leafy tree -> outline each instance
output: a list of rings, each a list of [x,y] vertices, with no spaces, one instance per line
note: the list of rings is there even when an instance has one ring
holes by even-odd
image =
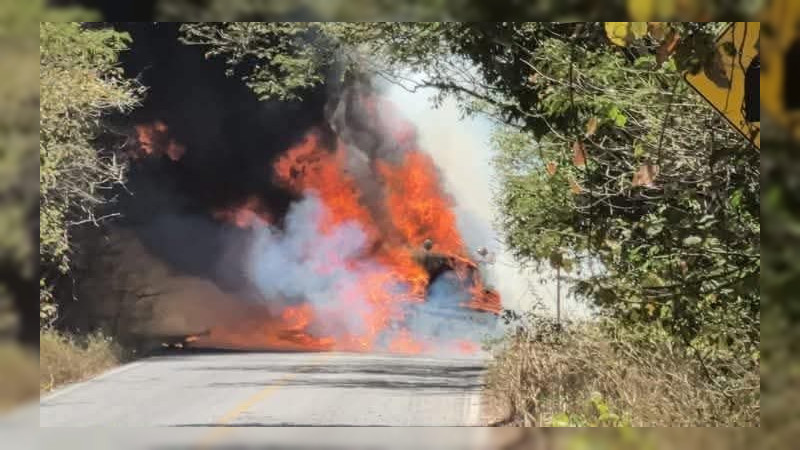
[[[124,78],[117,62],[118,53],[125,49],[130,41],[128,35],[108,29],[88,29],[77,23],[42,23],[40,29],[40,253],[43,275],[40,282],[40,313],[43,324],[51,321],[56,313],[48,276],[69,271],[70,258],[70,232],[76,225],[96,223],[103,218],[95,215],[97,208],[107,202],[107,193],[111,187],[124,181],[124,167],[109,149],[97,148],[93,141],[99,131],[101,118],[110,111],[128,111],[135,106],[142,90],[135,82]]]
[[[229,22],[227,23],[208,23],[186,24],[181,27],[183,43],[194,45],[203,45],[207,48],[206,57],[224,56],[230,67],[227,75],[233,75],[238,67],[244,67],[246,71],[243,78],[247,85],[262,99],[276,98],[282,100],[295,100],[300,98],[303,92],[325,81],[325,73],[331,62],[335,60],[336,45],[318,34],[318,27],[302,23],[284,22]]]
[[[655,323],[667,328],[700,359],[718,358],[729,362],[721,372],[709,375],[724,377],[732,371],[757,363],[759,348],[760,202],[759,191],[760,155],[683,83],[681,70],[714,70],[710,47],[717,25],[643,26],[627,47],[610,46],[602,24],[481,24],[457,34],[445,33],[445,42],[478,68],[481,77],[475,82],[450,76],[446,59],[439,59],[423,84],[433,85],[462,99],[468,111],[485,111],[506,125],[496,138],[499,152],[496,161],[502,188],[498,200],[508,245],[520,260],[578,269],[577,290],[607,314],[632,324]]]

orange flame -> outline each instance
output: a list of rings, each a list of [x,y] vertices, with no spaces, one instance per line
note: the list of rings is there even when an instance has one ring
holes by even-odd
[[[402,165],[396,167],[380,161],[378,167],[387,185],[387,206],[393,224],[411,246],[420,247],[427,238],[432,241],[437,251],[459,255],[464,253],[464,245],[456,226],[456,219],[452,209],[452,202],[443,192],[439,182],[434,163],[429,155],[416,151],[406,153]]]
[[[472,354],[476,353],[478,349],[478,345],[476,343],[466,340],[460,340],[456,342],[456,347],[457,351],[463,354]]]
[[[168,136],[168,128],[166,124],[160,120],[150,124],[144,124],[136,125],[135,128],[140,146],[141,153],[133,152],[133,158],[139,158],[143,156],[148,156],[156,154],[166,154],[171,160],[176,161],[180,160],[186,152],[186,148]]]
[[[423,352],[427,349],[424,343],[414,339],[408,330],[403,329],[398,334],[390,343],[388,347],[388,350],[393,353],[408,354],[418,354]]]
[[[486,289],[477,273],[477,266],[469,257],[458,229],[452,199],[445,194],[433,158],[414,147],[414,129],[383,102],[373,97],[362,100],[367,110],[381,109],[381,125],[404,152],[399,161],[375,160],[372,167],[381,186],[380,204],[367,203],[358,180],[347,171],[347,146],[339,141],[332,150],[322,144],[319,135],[313,132],[278,158],[273,165],[275,181],[301,195],[315,195],[324,206],[324,215],[317,225],[320,233],[329,234],[345,223],[355,224],[362,230],[366,239],[362,256],[379,264],[382,270],[361,270],[353,272],[357,280],[338,290],[330,303],[334,311],[323,310],[306,303],[284,307],[280,312],[254,314],[234,330],[216,329],[200,341],[217,345],[246,348],[272,348],[292,350],[330,350],[371,351],[388,335],[392,337],[384,348],[392,352],[414,354],[431,350],[435,346],[415,336],[403,325],[405,306],[425,301],[430,275],[414,254],[420,251],[427,239],[434,243],[431,251],[448,256],[454,271],[471,293],[471,300],[461,307],[495,314],[500,311],[500,300],[496,293]],[[214,212],[215,217],[245,228],[270,223],[269,212],[255,195],[238,206]],[[167,129],[162,121],[152,125],[137,127],[142,152],[150,155],[163,147]],[[363,325],[356,334],[331,333],[325,325],[336,321],[339,314],[358,318]],[[319,275],[357,264],[332,253],[319,258],[324,263],[309,269]],[[469,354],[477,350],[477,345],[469,341],[453,341],[445,347]],[[166,154],[172,158],[168,144]],[[364,301],[370,306],[362,309]]]
[[[278,181],[299,193],[310,191],[316,193],[327,207],[329,214],[325,221],[320,225],[323,232],[329,231],[335,226],[347,221],[353,221],[360,225],[371,241],[376,238],[377,233],[370,214],[360,201],[359,192],[353,179],[344,173],[343,166],[345,154],[342,145],[333,154],[320,145],[317,134],[310,134],[303,142],[292,148],[274,164],[274,170]]]
[[[285,308],[282,313],[276,316],[263,307],[255,306],[248,307],[242,317],[237,320],[236,326],[220,327],[212,328],[206,335],[200,336],[190,344],[194,346],[211,346],[221,348],[250,349],[278,349],[292,351],[328,351],[333,349],[336,342],[331,338],[324,338],[314,337],[304,329],[314,321],[313,311],[310,305],[305,304],[298,306],[290,306]]]
[[[251,196],[241,204],[230,208],[221,209],[216,211],[212,214],[215,218],[234,225],[240,228],[252,228],[256,226],[265,226],[271,223],[271,217],[259,198],[255,196]]]

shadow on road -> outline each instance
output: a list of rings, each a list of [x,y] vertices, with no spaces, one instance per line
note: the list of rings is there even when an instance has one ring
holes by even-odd
[[[275,374],[302,374],[302,377],[291,377],[281,382],[282,386],[291,387],[338,388],[353,389],[371,389],[424,391],[428,394],[445,394],[459,391],[479,389],[483,386],[481,380],[485,367],[478,365],[466,365],[458,366],[438,364],[425,360],[413,363],[409,360],[389,363],[357,363],[351,360],[333,362],[329,360],[324,363],[295,365],[289,364],[272,364],[191,367],[184,370],[199,371],[257,372],[265,374],[265,381],[212,382],[205,387],[227,388],[238,387],[253,388],[264,387],[274,384]]]
[[[282,386],[289,387],[343,388],[348,389],[380,389],[387,390],[391,389],[400,390],[420,391],[424,390],[433,392],[426,392],[426,395],[448,394],[480,389],[483,385],[477,381],[470,383],[466,383],[462,380],[455,382],[450,380],[434,381],[395,381],[375,379],[366,379],[360,378],[349,380],[330,380],[314,378],[299,380],[294,380],[282,382]],[[210,383],[207,387],[223,387],[227,388],[236,387],[265,387],[273,384],[269,382],[262,383],[235,382],[231,383]]]
[[[480,365],[456,366],[431,365],[416,364],[412,365],[407,364],[340,364],[336,365],[322,364],[288,365],[280,365],[272,364],[220,366],[205,366],[188,368],[185,370],[200,371],[230,371],[234,372],[249,371],[256,371],[266,373],[301,373],[336,374],[355,373],[369,375],[433,376],[447,377],[456,376],[460,377],[467,376],[479,376],[485,368]]]

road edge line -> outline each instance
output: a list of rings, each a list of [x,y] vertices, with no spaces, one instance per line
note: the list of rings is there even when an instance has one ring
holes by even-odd
[[[69,384],[63,387],[50,392],[43,397],[40,397],[39,402],[40,405],[45,402],[61,396],[65,394],[76,390],[92,382],[97,381],[142,365],[145,360],[139,360],[116,367],[84,380]]]

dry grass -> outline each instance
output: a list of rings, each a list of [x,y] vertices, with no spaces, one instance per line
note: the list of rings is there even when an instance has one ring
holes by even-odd
[[[758,426],[760,421],[759,395],[760,381],[757,368],[723,384],[716,380],[712,382],[705,375],[705,370],[696,359],[689,357],[666,337],[653,339],[646,343],[604,331],[594,323],[570,326],[568,331],[541,333],[536,334],[522,329],[507,338],[489,370],[488,381],[490,393],[505,401],[510,407],[508,423],[531,426],[669,426]]]
[[[46,392],[64,384],[84,380],[120,364],[121,358],[120,348],[108,338],[100,334],[93,334],[86,337],[77,338],[57,331],[48,330],[40,332],[40,392]]]

